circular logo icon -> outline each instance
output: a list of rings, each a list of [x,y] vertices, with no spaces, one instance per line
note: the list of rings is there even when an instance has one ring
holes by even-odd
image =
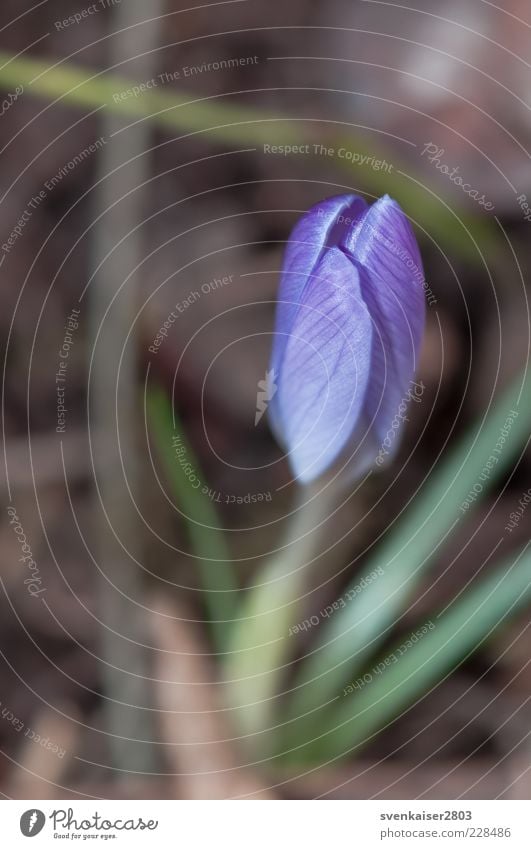
[[[23,813],[20,819],[20,829],[23,835],[27,837],[33,837],[40,833],[45,824],[46,818],[44,813],[37,809],[31,809]]]

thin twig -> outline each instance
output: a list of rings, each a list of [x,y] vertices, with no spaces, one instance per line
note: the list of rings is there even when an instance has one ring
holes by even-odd
[[[143,615],[141,574],[135,559],[140,551],[137,514],[131,500],[137,496],[139,488],[139,463],[137,456],[136,422],[141,418],[138,390],[137,365],[132,342],[123,348],[137,308],[137,269],[143,255],[139,235],[131,235],[143,216],[146,190],[137,188],[150,178],[148,151],[151,131],[147,122],[142,122],[115,137],[124,124],[110,109],[104,111],[102,133],[106,142],[99,160],[99,182],[95,213],[102,216],[94,231],[94,265],[96,272],[89,288],[90,308],[94,344],[90,402],[96,478],[99,499],[98,560],[101,570],[102,666],[107,730],[111,733],[111,763],[119,771],[148,770],[153,764],[149,718],[150,692],[145,679],[146,659],[138,644],[142,642],[146,624]],[[139,80],[151,78],[155,70],[162,0],[152,0],[148,8],[142,0],[127,0],[114,8],[115,34],[111,41],[110,65],[125,62],[125,67]],[[127,473],[127,484],[124,478],[122,457]],[[147,741],[144,745],[134,744],[135,739]],[[134,25],[149,18],[148,24]]]

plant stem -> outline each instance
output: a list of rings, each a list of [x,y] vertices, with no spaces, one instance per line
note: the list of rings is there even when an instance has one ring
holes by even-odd
[[[287,657],[294,647],[288,631],[304,616],[304,599],[310,568],[322,552],[328,529],[335,524],[329,521],[338,500],[337,492],[332,485],[321,492],[313,492],[309,489],[300,490],[298,502],[293,512],[287,540],[259,571],[260,583],[249,589],[240,609],[240,616],[234,627],[224,677],[229,690],[229,700],[237,715],[236,728],[245,735],[263,735],[258,742],[256,738],[251,742],[258,751],[267,751],[266,732],[273,721],[279,689],[288,664]]]

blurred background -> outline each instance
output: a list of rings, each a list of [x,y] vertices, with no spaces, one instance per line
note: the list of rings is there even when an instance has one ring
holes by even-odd
[[[401,202],[419,238],[429,292],[426,337],[417,379],[424,385],[421,403],[413,405],[395,465],[367,480],[333,515],[307,581],[302,618],[317,614],[361,574],[370,552],[401,515],[421,484],[525,367],[528,358],[531,173],[529,158],[530,9],[522,0],[493,3],[292,0],[289,4],[234,0],[190,7],[180,2],[4,0],[0,14],[1,345],[4,461],[2,468],[0,666],[0,789],[10,798],[280,798],[529,798],[529,605],[522,608],[358,749],[311,760],[259,758],[240,729],[223,690],[223,654],[216,647],[199,565],[201,545],[207,545],[223,599],[230,562],[238,596],[259,579],[262,558],[281,540],[296,494],[290,470],[263,417],[255,426],[257,391],[268,365],[279,271],[288,234],[303,211],[326,196],[350,191],[372,200],[387,192]],[[530,456],[524,442],[490,490],[434,545],[429,568],[407,599],[382,648],[432,619],[476,579],[529,542],[531,521],[520,501],[531,485]],[[318,639],[315,628],[298,634],[283,680],[287,689]],[[153,427],[149,400],[155,390],[179,416],[172,438]],[[204,497],[200,522],[192,518],[198,491]]]

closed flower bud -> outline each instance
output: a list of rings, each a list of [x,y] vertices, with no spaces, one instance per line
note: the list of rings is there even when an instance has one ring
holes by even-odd
[[[273,429],[287,453],[295,475],[303,484],[314,480],[330,469],[347,469],[351,477],[359,477],[375,464],[377,457],[388,459],[399,443],[394,437],[390,448],[378,454],[391,429],[401,426],[396,417],[411,395],[410,384],[417,368],[425,321],[424,276],[417,242],[406,216],[396,202],[386,195],[369,207],[363,199],[352,194],[330,198],[311,208],[296,225],[287,244],[281,278],[271,367],[278,389],[268,409]]]

